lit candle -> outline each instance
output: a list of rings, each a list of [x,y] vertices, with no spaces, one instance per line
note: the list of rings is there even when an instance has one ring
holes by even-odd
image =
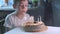
[[[40,23],[41,21],[41,15],[40,17]]]
[[[34,16],[31,16],[30,18],[31,22],[34,22]]]
[[[39,19],[38,17],[38,21],[39,23]]]

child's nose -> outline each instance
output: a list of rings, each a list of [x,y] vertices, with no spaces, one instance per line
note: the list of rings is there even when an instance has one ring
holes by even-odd
[[[25,5],[23,5],[22,8],[25,8]]]

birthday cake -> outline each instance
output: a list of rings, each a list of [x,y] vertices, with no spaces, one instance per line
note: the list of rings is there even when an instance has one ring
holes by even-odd
[[[46,24],[45,26],[43,22],[38,22],[40,23],[37,22],[35,23],[28,23],[24,26],[24,30],[28,32],[37,32],[41,31],[39,32],[47,30]]]
[[[47,26],[44,24],[44,22],[41,20],[41,17],[40,20],[38,19],[38,21],[34,21],[34,19],[33,19],[34,17],[32,17],[32,19],[30,20],[30,22],[27,22],[25,24],[24,27],[23,27],[24,31],[27,31],[27,32],[41,32],[41,31],[46,31],[47,30]],[[32,20],[32,21],[31,21]]]

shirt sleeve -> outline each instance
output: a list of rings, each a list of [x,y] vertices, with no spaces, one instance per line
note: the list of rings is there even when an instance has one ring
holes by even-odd
[[[5,22],[3,26],[10,28],[12,28],[11,18],[7,17],[5,18]]]

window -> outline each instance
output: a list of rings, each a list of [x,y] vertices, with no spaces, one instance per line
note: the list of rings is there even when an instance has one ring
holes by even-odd
[[[14,0],[0,0],[0,8],[13,8]],[[38,6],[40,0],[29,0],[29,4],[28,8],[33,8]],[[8,2],[7,3],[7,1],[8,1]]]
[[[29,0],[29,8],[33,8],[31,7],[35,8],[33,7],[38,7],[38,6],[40,2],[40,0]]]
[[[4,0],[0,0],[0,7],[4,4]]]
[[[13,8],[13,2],[14,4],[13,0],[0,0],[0,8]],[[8,2],[7,3],[7,1],[8,1]]]

